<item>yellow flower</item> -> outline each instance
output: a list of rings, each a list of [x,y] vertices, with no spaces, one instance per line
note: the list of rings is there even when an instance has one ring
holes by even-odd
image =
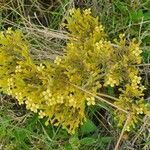
[[[37,70],[40,71],[41,71],[46,67],[42,64],[41,63],[38,67],[37,65]]]
[[[56,59],[54,61],[55,64],[59,65],[61,61],[61,58],[60,57],[56,57]]]
[[[15,73],[19,73],[22,72],[21,66],[19,64],[17,67],[16,65]]]
[[[69,10],[69,14],[72,15],[75,13],[75,8],[73,8]]]
[[[91,13],[91,9],[89,8],[90,9],[86,9],[83,11],[85,15],[90,15]]]
[[[91,105],[95,105],[95,98],[93,97],[89,97],[85,99],[87,100],[87,105],[90,106]]]
[[[44,111],[40,110],[38,114],[39,114],[39,118],[44,118],[46,115]]]
[[[36,113],[37,113],[38,108],[39,110],[39,105],[37,104],[32,103],[30,107],[30,110]]]

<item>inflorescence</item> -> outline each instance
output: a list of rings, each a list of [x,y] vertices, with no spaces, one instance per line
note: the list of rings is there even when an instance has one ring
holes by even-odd
[[[70,38],[67,43],[64,51],[64,55],[56,57],[53,63],[47,60],[38,63],[33,60],[32,59],[28,51],[28,46],[27,42],[23,40],[23,36],[21,32],[17,30],[15,31],[8,29],[5,33],[0,31],[0,83],[1,91],[10,95],[17,99],[20,104],[26,104],[26,108],[36,113],[38,113],[40,118],[47,118],[46,124],[52,123],[56,126],[60,125],[70,133],[74,134],[76,130],[86,119],[85,111],[87,106],[96,105],[97,99],[93,95],[96,96],[98,92],[103,91],[109,86],[116,88],[119,94],[118,100],[112,103],[130,113],[131,117],[126,129],[128,131],[135,127],[141,116],[148,113],[148,104],[144,102],[143,94],[144,86],[141,85],[141,78],[135,65],[140,64],[142,60],[141,55],[142,52],[139,47],[140,43],[133,39],[127,42],[124,34],[121,34],[118,39],[115,39],[113,44],[109,41],[102,25],[99,21],[99,17],[92,17],[90,9],[83,10],[77,9],[72,9],[70,12],[70,16],[66,18],[67,22],[65,26],[69,33]],[[115,120],[120,128],[126,120],[126,114],[118,109],[114,110]],[[82,88],[93,94],[91,95],[75,87],[77,86]]]

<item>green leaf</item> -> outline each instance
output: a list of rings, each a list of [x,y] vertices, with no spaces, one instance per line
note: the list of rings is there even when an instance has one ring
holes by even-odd
[[[100,136],[97,140],[98,145],[100,148],[100,150],[105,150],[106,148],[106,144],[107,146],[109,142],[110,143],[112,141],[113,137],[108,137],[110,136],[106,137],[102,137]]]
[[[149,50],[145,50],[142,54],[143,57],[145,62],[149,59],[150,55],[150,51]]]
[[[71,144],[72,149],[78,149],[80,145],[80,143],[78,137],[74,136],[72,136],[69,140],[70,146]]]
[[[72,146],[71,145],[67,143],[66,145],[65,143],[64,150],[72,150]]]
[[[16,127],[12,133],[12,136],[17,140],[15,141],[19,141],[22,142],[26,140],[29,135],[29,131],[25,129],[17,127]]]
[[[90,120],[89,119],[81,126],[81,130],[82,134],[90,134],[88,133],[93,132],[97,130],[97,128],[95,124]]]
[[[80,140],[80,144],[85,145],[92,145],[96,143],[96,139],[91,137],[86,137]]]
[[[101,139],[102,143],[108,143],[112,141],[113,139],[113,137],[102,137]]]
[[[144,21],[149,20],[150,20],[150,11],[146,11],[148,12],[144,13]]]
[[[135,21],[140,21],[143,16],[143,11],[141,10],[137,10],[139,11],[133,11],[130,13],[131,17],[132,20]]]
[[[116,5],[115,6],[119,9],[121,13],[125,13],[123,12],[127,13],[127,8],[126,3],[118,1],[113,3]]]
[[[114,96],[114,88],[110,86],[108,86],[107,91],[109,95]]]

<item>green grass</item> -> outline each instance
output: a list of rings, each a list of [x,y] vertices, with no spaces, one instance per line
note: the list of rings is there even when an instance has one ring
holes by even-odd
[[[134,37],[142,41],[141,47],[143,51],[143,64],[140,68],[142,71],[143,82],[149,91],[150,76],[149,72],[150,52],[150,0],[135,0],[132,2],[129,0],[116,0],[112,1],[104,0],[83,0],[82,2],[78,1],[73,2],[72,0],[57,1],[53,0],[48,2],[40,0],[35,0],[27,2],[22,0],[8,0],[5,2],[0,2],[0,29],[3,30],[10,26],[21,29],[25,34],[26,39],[30,42],[31,52],[34,59],[38,60],[43,58],[53,60],[56,55],[62,55],[62,48],[64,47],[66,39],[64,30],[62,33],[62,22],[65,21],[65,16],[68,15],[68,10],[74,6],[83,8],[87,8],[91,7],[94,16],[100,16],[101,23],[106,27],[105,29],[111,41],[120,33],[125,33],[128,40],[129,39]],[[94,150],[98,150],[113,149],[118,139],[120,132],[115,126],[112,120],[113,116],[110,108],[104,104],[100,104],[93,108],[87,110],[88,121],[80,128],[76,134],[72,136],[60,127],[55,127],[51,125],[47,127],[42,119],[39,119],[37,115],[25,110],[24,106],[20,106],[11,98],[7,96],[1,95],[0,102],[0,150],[76,150],[87,150],[85,149]],[[124,136],[120,149],[141,149],[146,150],[150,149],[150,119],[146,117],[142,124],[135,130],[128,135]],[[110,95],[113,95],[113,89],[108,89]],[[149,95],[147,91],[146,96]]]
[[[24,106],[19,106],[12,98],[5,96],[1,96],[0,119],[1,124],[0,125],[0,144],[2,149],[7,150],[22,150],[39,149],[46,150],[63,149],[67,150],[78,149],[99,149],[105,150],[107,144],[110,143],[114,139],[110,133],[107,135],[108,134],[103,135],[103,134],[105,132],[102,128],[99,132],[99,127],[95,125],[93,121],[89,119],[79,130],[75,135],[70,135],[64,130],[60,128],[62,127],[56,127],[49,125],[50,126],[45,126],[44,122],[45,121],[38,118],[37,114],[34,114],[25,110]]]

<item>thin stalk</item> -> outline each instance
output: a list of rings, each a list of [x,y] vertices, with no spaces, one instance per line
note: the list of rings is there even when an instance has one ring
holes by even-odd
[[[104,102],[113,107],[118,109],[119,110],[127,114],[129,114],[129,112],[119,107],[104,99],[103,98],[96,95],[78,86],[71,83],[70,84],[75,87],[88,94],[94,97],[99,100]]]
[[[97,93],[98,96],[100,96],[108,98],[113,100],[118,101],[118,99],[112,96],[105,94],[101,93]]]

